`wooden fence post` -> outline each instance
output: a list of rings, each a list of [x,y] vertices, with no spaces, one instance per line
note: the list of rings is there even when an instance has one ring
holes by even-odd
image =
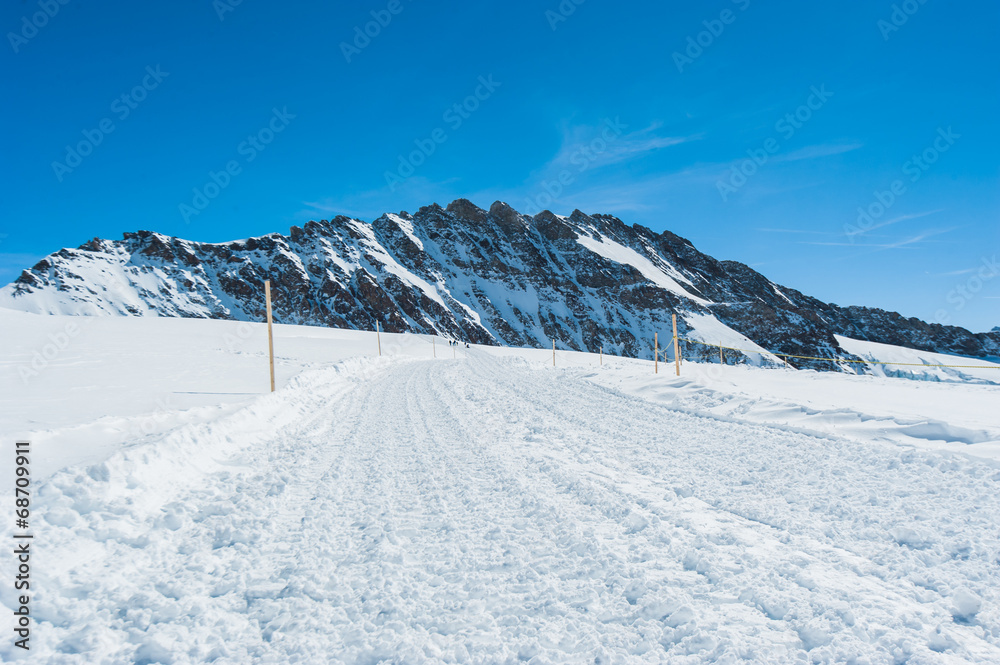
[[[658,331],[654,335],[654,374],[658,374]]]
[[[680,377],[680,367],[679,344],[677,330],[677,325],[676,314],[672,314],[673,337],[673,341],[675,360],[676,375]]]
[[[382,354],[381,350],[380,335],[380,326],[378,321],[376,321],[377,345],[378,343],[378,355],[380,358]]]
[[[275,380],[274,357],[272,322],[272,308],[271,299],[270,280],[265,280],[265,290],[266,312],[268,337],[270,376],[270,391],[275,393]]]

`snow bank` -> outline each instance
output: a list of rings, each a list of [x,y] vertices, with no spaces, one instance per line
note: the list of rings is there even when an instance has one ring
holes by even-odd
[[[981,359],[915,350],[881,343],[853,339],[837,335],[837,340],[841,347],[850,353],[872,363],[865,365],[866,369],[877,376],[885,376],[927,381],[944,381],[970,383],[990,383],[1000,385],[1000,364]],[[953,367],[936,367],[940,365]]]

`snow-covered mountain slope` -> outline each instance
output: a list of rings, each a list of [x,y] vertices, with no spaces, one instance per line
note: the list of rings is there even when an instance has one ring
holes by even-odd
[[[35,610],[31,663],[64,665],[136,663],[514,663],[807,662],[1000,663],[999,472],[987,446],[1000,440],[996,403],[1000,386],[901,381],[881,377],[684,363],[680,380],[641,361],[560,351],[553,369],[550,351],[479,346],[455,349],[425,336],[383,334],[380,359],[374,333],[276,325],[279,391],[268,390],[264,325],[187,319],[43,316],[6,311],[0,317],[0,382],[16,389],[0,403],[3,430],[34,442],[32,528],[38,548],[31,560]],[[939,450],[915,450],[912,441],[936,442],[910,420],[937,421]],[[3,640],[0,661],[16,661],[20,650]],[[0,584],[0,604],[13,608],[12,586]],[[11,455],[2,457],[0,474],[13,478]],[[0,522],[0,537],[10,541],[12,523]]]
[[[0,292],[1,306],[37,313],[147,315],[215,318],[258,321],[263,317],[263,281],[272,279],[277,322],[371,330],[377,321],[387,331],[433,333],[478,343],[546,347],[555,339],[557,347],[647,358],[652,356],[654,334],[669,337],[671,314],[677,312],[682,336],[760,352],[747,354],[753,362],[775,362],[767,351],[826,357],[853,357],[835,335],[926,350],[977,357],[1000,356],[1000,333],[973,334],[960,328],[929,324],[880,310],[826,304],[768,280],[743,264],[716,260],[696,250],[689,241],[667,232],[659,234],[606,215],[589,216],[577,210],[567,218],[546,211],[529,218],[498,201],[487,211],[461,199],[443,209],[435,204],[414,213],[387,214],[370,223],[344,217],[292,227],[288,236],[277,234],[220,244],[192,242],[145,231],[127,234],[120,242],[96,239],[76,249],[64,249],[47,257]],[[833,363],[792,360],[797,365],[837,370]],[[694,345],[688,353],[710,357],[715,351]]]

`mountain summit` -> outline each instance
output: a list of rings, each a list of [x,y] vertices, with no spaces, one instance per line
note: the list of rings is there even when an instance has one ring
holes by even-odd
[[[432,333],[474,343],[548,347],[554,339],[560,348],[651,358],[655,332],[665,348],[670,335],[672,312],[677,314],[681,337],[747,349],[755,361],[776,361],[767,351],[825,357],[852,357],[838,346],[836,335],[932,351],[980,357],[1000,355],[1000,332],[974,334],[961,328],[932,324],[879,309],[831,305],[774,283],[742,263],[712,259],[680,236],[624,223],[614,216],[574,211],[568,218],[545,210],[532,218],[498,201],[487,211],[462,198],[443,208],[434,203],[413,213],[386,214],[370,223],[342,216],[291,227],[290,232],[222,243],[193,242],[148,231],[126,233],[121,241],[99,239],[51,254],[0,291],[0,306],[38,313],[192,317],[261,321],[264,314],[263,280],[272,279],[276,322],[373,330],[377,321],[385,331]],[[684,354],[717,357],[718,350],[689,344]],[[797,365],[832,369],[828,362],[792,361]]]

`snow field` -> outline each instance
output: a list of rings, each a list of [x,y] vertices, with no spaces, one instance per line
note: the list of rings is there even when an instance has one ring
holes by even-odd
[[[276,394],[235,395],[268,381],[261,326],[254,326],[245,348],[216,343],[241,323],[103,319],[18,391],[3,417],[7,429],[62,448],[38,474],[32,526],[41,545],[34,563],[37,663],[401,663],[1000,662],[1000,470],[994,461],[958,451],[986,444],[943,439],[940,450],[920,450],[860,425],[845,433],[823,430],[823,414],[836,409],[907,427],[908,412],[936,402],[941,423],[989,434],[1000,429],[993,414],[978,407],[995,399],[997,387],[923,383],[890,379],[685,364],[683,377],[651,376],[649,363],[611,358],[598,368],[592,356],[560,352],[553,371],[549,351],[461,348],[452,361],[448,345],[438,345],[436,362],[425,339],[383,335],[384,358],[374,359],[373,334],[277,326],[280,389]],[[15,370],[61,316],[19,320],[18,330],[33,326],[33,341],[5,335],[5,373]],[[175,392],[187,398],[135,438],[127,433],[149,403]],[[121,444],[94,446],[99,428],[124,432]],[[946,403],[948,394],[978,415],[966,422]],[[67,408],[47,419],[46,391]],[[777,402],[815,412],[798,419]],[[0,585],[0,603],[12,605],[10,585]],[[22,656],[3,641],[0,660]],[[72,448],[74,432],[91,432],[78,447]]]

